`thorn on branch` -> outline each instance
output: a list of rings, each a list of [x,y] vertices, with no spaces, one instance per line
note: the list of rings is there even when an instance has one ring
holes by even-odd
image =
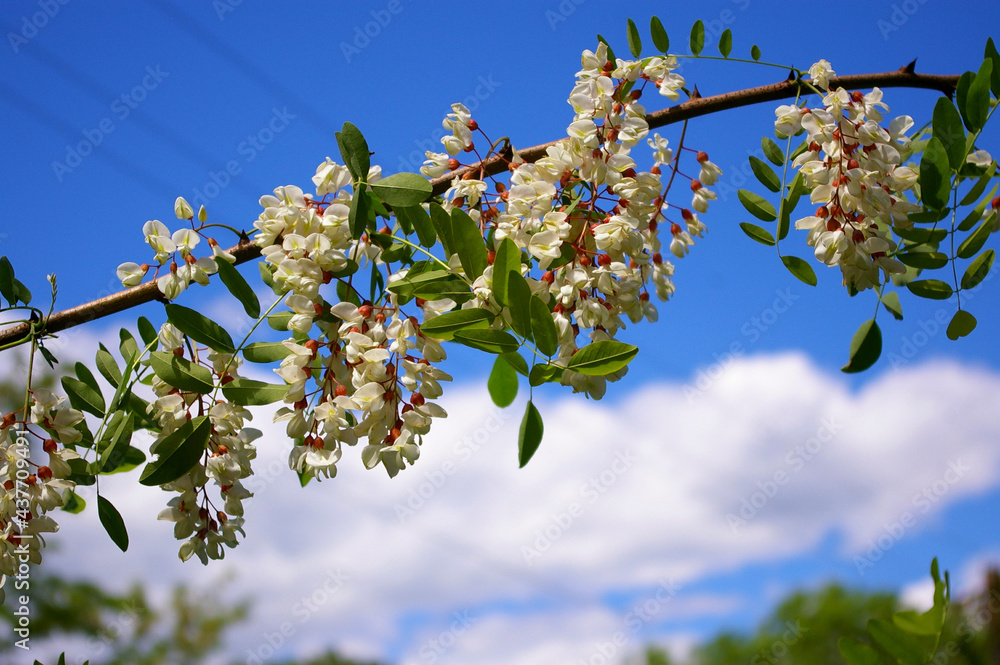
[[[692,92],[690,96],[690,99],[698,99],[702,98],[702,96],[698,89],[697,84],[694,87]]]
[[[787,79],[786,77],[786,81],[793,81],[797,79],[798,78],[794,70],[790,70]]]
[[[910,62],[910,63],[903,67],[901,67],[899,71],[909,74],[914,74],[915,72],[916,59]]]

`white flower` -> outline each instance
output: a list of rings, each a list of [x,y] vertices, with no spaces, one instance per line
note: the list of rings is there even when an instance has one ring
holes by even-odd
[[[985,150],[977,150],[966,157],[966,162],[982,167],[988,167],[992,162],[992,158],[989,152]]]
[[[194,215],[194,211],[188,202],[182,197],[177,197],[174,208],[175,214],[178,219],[187,220],[193,219]]]
[[[133,287],[141,283],[146,271],[140,266],[133,262],[127,262],[119,265],[116,272],[124,287]]]
[[[836,75],[829,62],[825,59],[821,59],[810,67],[808,72],[812,80],[817,87],[823,90],[829,89],[829,78]]]

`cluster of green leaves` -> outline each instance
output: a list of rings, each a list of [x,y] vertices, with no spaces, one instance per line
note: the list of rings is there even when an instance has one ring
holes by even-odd
[[[650,34],[654,47],[663,54],[670,54],[670,39],[659,17],[653,16],[650,20]],[[699,19],[691,27],[688,44],[692,57],[709,57],[702,54],[706,43],[706,38],[704,22]],[[626,34],[629,51],[634,58],[640,58],[642,51],[642,38],[635,23],[631,18],[627,20]],[[722,59],[729,59],[733,49],[732,31],[727,28],[722,33],[718,42],[717,47]],[[760,48],[756,45],[752,45],[750,53],[753,62],[759,62],[761,55]],[[614,62],[614,56],[608,45],[610,59]],[[603,37],[598,35],[599,40],[607,44]]]
[[[838,643],[839,650],[850,665],[928,665],[935,656],[945,624],[945,620],[950,600],[949,578],[946,571],[943,581],[939,573],[937,559],[931,563],[931,574],[934,584],[934,605],[923,614],[910,609],[893,613],[891,620],[874,618],[867,622],[867,635],[869,642],[854,637],[841,637]]]

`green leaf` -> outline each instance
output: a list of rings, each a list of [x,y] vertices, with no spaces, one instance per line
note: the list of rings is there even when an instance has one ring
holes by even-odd
[[[661,53],[666,54],[669,52],[669,37],[658,17],[653,16],[650,21],[650,31],[654,45]]]
[[[98,494],[98,512],[101,523],[112,540],[123,552],[127,551],[129,543],[128,534],[123,519],[118,511],[109,500]]]
[[[119,332],[120,342],[119,349],[123,358],[127,363],[134,358],[138,359],[140,352],[139,348],[130,332],[123,327]]]
[[[353,238],[360,239],[363,235],[367,226],[371,201],[367,192],[363,188],[359,187],[354,191],[349,212],[349,225]]]
[[[508,282],[509,274],[515,272],[520,275],[521,255],[520,250],[511,238],[504,238],[496,252],[493,265],[492,278],[492,293],[499,303],[504,306],[508,306]]]
[[[731,30],[727,28],[721,35],[718,47],[721,54],[724,58],[727,58],[731,52],[732,48],[732,35]]]
[[[528,340],[532,339],[530,300],[532,295],[530,288],[525,279],[518,273],[510,273],[508,279],[508,307],[511,318],[511,326],[518,335]]]
[[[436,232],[428,214],[421,206],[401,206],[393,208],[394,214],[408,236],[412,231],[407,230],[408,225],[416,232],[420,245],[428,249],[434,246],[437,238]]]
[[[948,338],[954,341],[971,333],[975,328],[977,324],[977,320],[972,314],[965,310],[958,310],[953,317],[948,326],[946,333]]]
[[[791,226],[791,217],[792,205],[787,198],[783,198],[780,203],[779,215],[778,216],[776,234],[778,241],[783,240],[787,235]]]
[[[432,224],[436,230],[437,236],[440,239],[445,251],[446,257],[450,256],[455,253],[452,228],[452,218],[437,202],[433,202],[429,205],[430,217]]]
[[[89,368],[81,362],[76,362],[74,368],[77,378],[99,394],[100,394],[101,390],[96,378]]]
[[[248,316],[255,319],[260,316],[260,305],[258,297],[242,275],[234,266],[223,258],[216,257],[216,262],[220,279],[234,297],[239,300]]]
[[[534,404],[529,399],[519,430],[519,448],[518,452],[519,468],[523,468],[530,460],[537,450],[543,437],[544,428],[541,416]]]
[[[360,130],[353,124],[345,122],[341,132],[337,132],[335,136],[344,164],[352,175],[355,183],[366,181],[370,168],[370,149]]]
[[[925,146],[919,169],[919,178],[921,185],[921,194],[924,205],[930,208],[940,210],[947,206],[951,187],[951,174],[948,160],[948,156],[942,143],[938,138],[932,137]]]
[[[991,36],[987,41],[985,49],[984,58],[991,60],[992,64],[991,89],[995,98],[1000,99],[1000,55]]]
[[[777,243],[769,231],[759,226],[746,222],[740,223],[740,228],[751,238],[760,243],[771,247]]]
[[[529,303],[532,336],[536,346],[545,356],[552,356],[558,351],[558,333],[549,308],[538,295],[531,295]]]
[[[8,257],[4,256],[0,258],[0,293],[10,306],[14,306],[16,301],[15,278],[13,269]]]
[[[850,360],[841,370],[846,373],[854,373],[863,371],[871,367],[880,357],[882,346],[882,339],[881,332],[875,320],[871,319],[862,324],[853,337],[850,347]]]
[[[211,371],[206,367],[195,364],[188,360],[170,353],[160,352],[150,354],[149,363],[156,375],[169,384],[183,391],[205,394],[210,393],[213,388],[213,380]]]
[[[214,350],[221,353],[235,353],[235,347],[232,339],[226,330],[197,311],[180,305],[168,304],[165,307],[168,319],[173,325],[190,338],[209,347]]]
[[[67,460],[67,464],[70,466],[71,474],[65,478],[79,485],[89,486],[96,484],[96,478],[92,473],[90,466],[83,458]]]
[[[68,489],[62,493],[63,501],[61,509],[72,514],[78,514],[84,511],[86,507],[86,501],[72,490]]]
[[[100,344],[95,360],[96,365],[99,371],[109,383],[116,387],[118,386],[122,378],[121,371],[113,357],[103,344]]]
[[[564,373],[564,368],[555,365],[547,364],[537,364],[532,367],[529,374],[529,385],[536,387],[548,382],[556,383],[560,382]]]
[[[881,301],[886,310],[889,311],[896,320],[903,320],[903,315],[897,291],[891,291],[893,292],[884,293],[881,298]]]
[[[773,192],[779,192],[781,189],[781,183],[780,179],[770,166],[767,165],[763,160],[751,155],[749,160],[752,171],[759,181],[768,189]]]
[[[157,329],[153,325],[146,317],[140,316],[137,321],[137,326],[140,337],[142,339],[145,347],[153,343],[151,350],[155,350],[157,345],[158,335]]]
[[[454,250],[459,256],[465,274],[472,280],[481,276],[488,264],[488,252],[484,243],[482,232],[474,220],[463,210],[459,208],[454,208],[451,213]]]
[[[282,400],[288,392],[288,386],[284,384],[271,384],[245,378],[238,378],[223,385],[221,390],[228,401],[244,406],[266,405]]]
[[[370,184],[372,191],[385,203],[393,207],[418,206],[432,195],[432,187],[429,181],[421,175],[413,173],[397,173]]]
[[[740,189],[738,192],[738,198],[747,210],[756,218],[766,222],[774,221],[777,217],[775,210],[772,204],[760,196],[748,190]]]
[[[927,279],[908,282],[906,286],[914,295],[925,298],[940,300],[946,300],[952,296],[953,292],[952,287],[947,283],[943,281],[934,279]]]
[[[639,58],[641,54],[641,48],[642,48],[640,35],[634,22],[630,17],[627,21],[627,35],[628,45],[630,52],[634,58]]]
[[[255,363],[266,364],[280,361],[290,355],[290,351],[280,342],[255,342],[243,348],[242,352],[245,359],[250,362]]]
[[[950,167],[956,171],[965,162],[965,147],[966,137],[961,116],[950,99],[946,97],[940,97],[934,107],[932,124],[933,128],[933,136],[940,140],[947,154]]]
[[[566,369],[593,376],[601,376],[616,372],[626,366],[638,354],[638,347],[612,340],[605,340],[592,343],[578,350],[569,360]]]
[[[494,403],[501,408],[509,406],[515,400],[518,390],[518,378],[517,373],[510,363],[502,356],[498,356],[495,361],[487,383],[489,393]]]
[[[838,641],[838,649],[845,660],[851,665],[897,665],[894,663],[887,663],[879,652],[870,645],[852,637],[841,637]]]
[[[967,71],[960,76],[958,83],[956,87],[955,100],[966,127],[971,130],[972,129],[967,112],[967,100],[970,87],[975,78],[975,73]]]
[[[994,174],[998,163],[994,160],[983,175],[978,179],[976,183],[962,199],[959,204],[961,206],[966,206],[977,200],[985,190]]]
[[[759,61],[761,54],[761,50],[756,44],[751,47],[751,56],[754,61]]]
[[[968,259],[974,256],[982,247],[988,239],[992,232],[997,213],[994,212],[981,223],[979,227],[962,242],[957,249],[956,253],[959,258]]]
[[[157,486],[174,481],[189,471],[199,460],[204,452],[211,433],[211,422],[207,416],[198,416],[187,422],[160,442],[156,449],[157,459],[147,464],[140,477],[139,483],[148,486]]]
[[[134,429],[134,416],[118,410],[106,430],[105,447],[101,453],[97,467],[101,473],[109,473],[114,471],[125,461]]]
[[[519,343],[515,338],[505,331],[488,329],[466,329],[454,333],[453,341],[490,353],[501,354],[518,351]]]
[[[105,405],[103,397],[100,392],[96,390],[86,383],[71,377],[63,377],[61,381],[63,388],[66,393],[73,408],[86,412],[99,417],[103,417],[105,412]]]
[[[705,30],[703,22],[699,19],[694,24],[691,31],[689,44],[692,55],[699,56],[705,44]]]
[[[900,227],[893,227],[894,233],[907,240],[920,244],[935,244],[940,242],[946,238],[948,233],[946,229],[933,229],[914,227],[907,229]]]
[[[31,301],[32,297],[31,293],[23,283],[16,279],[14,279],[15,300],[20,300],[24,305],[28,305]]]
[[[451,340],[456,331],[471,329],[483,329],[489,327],[494,317],[490,312],[477,308],[447,312],[435,317],[420,326],[420,331],[423,335],[440,340]]]
[[[457,303],[461,303],[471,300],[474,296],[467,282],[458,276],[449,274],[444,278],[430,282],[420,283],[413,290],[413,295],[428,300],[435,300],[447,298],[452,299]]]
[[[970,131],[976,131],[982,129],[985,124],[990,109],[990,88],[992,80],[993,62],[989,59],[985,59],[980,69],[969,87],[966,102],[966,110],[967,118],[970,124]]]
[[[766,158],[773,164],[776,166],[783,166],[784,162],[784,153],[780,147],[771,139],[765,136],[766,137],[762,137],[762,148]]]
[[[947,265],[949,258],[943,252],[910,252],[896,255],[896,258],[905,265],[920,269],[938,269]]]
[[[518,373],[524,376],[528,376],[529,372],[527,363],[523,357],[518,353],[503,353],[500,357],[508,363]]]
[[[817,277],[811,265],[801,258],[794,256],[787,255],[781,257],[782,262],[789,271],[797,278],[808,285],[813,286],[817,286]]]
[[[287,332],[287,326],[294,314],[292,311],[282,311],[268,315],[268,324],[272,329],[283,332]]]
[[[994,261],[995,253],[993,249],[988,249],[977,257],[967,268],[961,280],[961,287],[964,289],[972,289],[983,281],[989,272]]]
[[[999,185],[995,185],[989,192],[980,202],[956,227],[958,231],[967,231],[973,228],[982,219],[987,207],[993,196],[997,191]]]

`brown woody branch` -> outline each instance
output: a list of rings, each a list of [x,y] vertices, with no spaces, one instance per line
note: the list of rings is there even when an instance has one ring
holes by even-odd
[[[807,95],[811,90],[801,81],[795,79],[708,97],[696,97],[675,106],[651,113],[647,117],[648,126],[652,129],[725,110],[793,97],[800,91]],[[129,289],[53,314],[47,318],[42,329],[45,333],[54,333],[162,298],[154,280]],[[951,97],[956,88],[959,76],[916,74],[912,64],[894,72],[843,76],[830,79],[830,86],[854,89],[901,87],[936,90]],[[478,179],[508,170],[508,161],[504,155],[499,155],[470,166],[462,167],[431,182],[435,196],[445,192],[454,178],[475,172]],[[0,330],[0,347],[26,339],[30,332],[30,325],[22,323]],[[236,257],[237,265],[259,257],[259,249],[251,242],[244,241],[227,250]],[[534,162],[546,155],[546,149],[556,141],[517,151],[520,158],[527,162]]]

